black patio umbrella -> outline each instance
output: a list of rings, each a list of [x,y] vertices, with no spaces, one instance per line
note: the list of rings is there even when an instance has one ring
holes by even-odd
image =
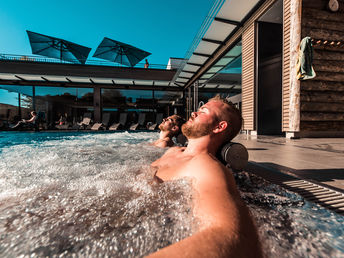
[[[100,44],[97,48],[93,56],[99,58],[129,66],[133,67],[134,66],[143,59],[151,54],[151,53],[145,51],[124,43],[104,37],[103,41]]]
[[[32,53],[48,57],[56,58],[62,60],[73,62],[77,61],[82,64],[85,63],[91,48],[83,46],[61,39],[41,34],[29,31],[27,32],[32,50]]]

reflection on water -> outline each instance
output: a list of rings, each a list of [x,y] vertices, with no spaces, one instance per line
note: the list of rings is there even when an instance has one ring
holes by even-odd
[[[150,146],[145,143],[158,137],[157,133],[136,133],[118,132],[116,133],[0,133],[0,257],[16,257],[21,255],[70,257],[74,255],[84,257],[103,256],[126,257],[140,257],[188,236],[197,230],[197,222],[192,216],[191,200],[192,196],[191,185],[187,180],[158,184],[152,180],[153,174],[149,166],[151,162],[162,155],[165,150]],[[257,223],[267,257],[342,257],[344,250],[344,238],[343,217],[332,213],[274,185],[268,184],[262,179],[243,172],[235,175],[242,196],[248,205]]]

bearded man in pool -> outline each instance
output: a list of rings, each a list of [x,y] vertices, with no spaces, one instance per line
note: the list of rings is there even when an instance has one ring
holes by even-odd
[[[162,123],[158,126],[160,130],[159,139],[154,142],[153,145],[163,148],[167,147],[171,147],[174,146],[174,142],[173,142],[172,138],[180,133],[182,125],[186,122],[185,121],[181,116],[177,115],[173,115],[163,119]]]
[[[188,147],[172,147],[159,159],[151,164],[158,170],[155,175],[159,181],[175,180],[186,177],[190,178],[195,191],[194,208],[194,214],[201,224],[198,232],[191,236],[151,254],[149,257],[262,257],[262,251],[257,231],[248,209],[240,198],[234,179],[230,171],[216,159],[215,155],[223,143],[232,140],[239,132],[242,124],[242,120],[239,110],[232,104],[217,96],[211,99],[196,112],[192,113],[191,117],[182,127],[182,132],[188,139]]]

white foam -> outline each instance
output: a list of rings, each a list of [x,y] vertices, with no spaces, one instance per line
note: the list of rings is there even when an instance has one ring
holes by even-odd
[[[157,133],[134,133],[122,132],[110,134],[84,134],[38,141],[34,140],[21,144],[3,147],[0,162],[0,208],[0,232],[5,239],[0,241],[0,250],[4,250],[1,255],[10,256],[31,255],[38,256],[69,255],[76,254],[80,256],[112,256],[135,257],[145,255],[191,234],[193,221],[190,211],[190,185],[184,182],[178,182],[174,185],[160,185],[153,182],[153,173],[148,165],[163,154],[164,150],[146,144],[157,137]],[[185,197],[169,193],[185,192]],[[5,228],[3,221],[8,221]]]

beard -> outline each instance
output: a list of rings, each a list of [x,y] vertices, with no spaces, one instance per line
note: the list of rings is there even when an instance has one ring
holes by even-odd
[[[169,126],[164,124],[165,123],[161,123],[158,127],[161,131],[168,131],[172,128],[169,128]]]
[[[192,124],[188,122],[182,125],[182,133],[189,139],[193,138],[197,138],[208,135],[212,132],[213,128],[213,125],[211,124],[196,124],[194,123]]]

